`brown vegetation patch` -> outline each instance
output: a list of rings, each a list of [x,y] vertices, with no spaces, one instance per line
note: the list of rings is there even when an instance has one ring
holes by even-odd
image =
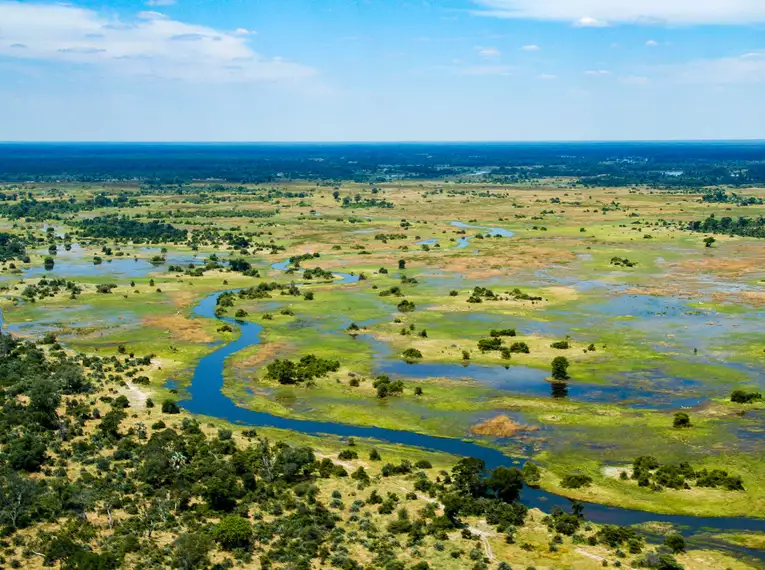
[[[505,415],[500,415],[473,426],[470,428],[470,432],[477,435],[501,437],[511,437],[522,431],[528,431],[528,427],[520,424]]]
[[[761,259],[751,257],[741,257],[731,256],[729,257],[694,259],[677,263],[675,267],[679,270],[694,274],[703,273],[716,273],[722,276],[731,277],[740,277],[752,272],[760,271],[762,266]]]
[[[164,329],[168,331],[174,339],[179,340],[193,342],[212,342],[213,338],[209,333],[205,331],[203,326],[199,321],[190,319],[184,316],[175,314],[177,315],[166,316],[148,317],[143,320],[143,325]]]
[[[170,294],[171,299],[175,307],[182,308],[189,307],[195,303],[195,299],[194,294],[190,291],[177,291]]]
[[[259,350],[254,354],[235,363],[236,368],[255,368],[262,365],[266,362],[272,360],[276,357],[284,352],[288,344],[284,342],[274,342],[260,345]]]

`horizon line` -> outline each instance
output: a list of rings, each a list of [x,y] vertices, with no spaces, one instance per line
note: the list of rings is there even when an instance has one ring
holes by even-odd
[[[503,140],[344,140],[340,141],[326,140],[261,140],[240,141],[234,140],[156,140],[56,140],[0,140],[0,145],[89,144],[145,144],[168,145],[174,144],[207,145],[306,145],[314,144],[323,145],[406,144],[557,144],[644,143],[709,143],[732,142],[765,143],[765,138],[692,138],[686,139],[679,138],[675,139],[569,139]]]

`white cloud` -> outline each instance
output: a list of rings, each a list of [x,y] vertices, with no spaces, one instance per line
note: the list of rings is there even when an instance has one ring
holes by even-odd
[[[607,76],[611,75],[611,72],[607,70],[599,69],[601,70],[586,70],[584,73],[589,76]]]
[[[42,4],[0,0],[0,55],[32,60],[91,65],[110,73],[161,77],[197,83],[240,83],[300,79],[315,75],[315,69],[276,58],[267,58],[253,51],[243,35],[173,20],[153,11],[141,12],[134,21],[126,21],[102,16],[94,11],[65,4]],[[25,50],[13,46],[25,45]]]
[[[526,45],[522,47],[521,50],[526,51],[539,51],[541,48],[539,46],[535,45]]]
[[[176,0],[148,0],[144,3],[148,6],[168,6],[176,4]]]
[[[609,24],[636,24],[653,25],[662,24],[685,25],[746,25],[765,22],[765,2],[760,0],[486,0],[472,0],[483,9],[474,12],[475,14],[503,18],[543,20],[569,22],[581,26],[601,26]]]
[[[163,19],[167,17],[163,14],[155,11],[142,11],[137,14],[137,18],[149,20],[158,19]]]
[[[659,46],[659,43],[657,41],[653,40],[649,40],[646,42],[646,46],[649,47],[655,47]]]
[[[608,22],[601,20],[588,16],[581,17],[572,23],[576,27],[591,27],[596,28],[607,27],[609,26]]]
[[[557,79],[557,75],[547,74],[541,74],[537,76],[537,79],[544,80],[553,80]]]
[[[500,50],[494,47],[490,47],[476,46],[477,53],[482,57],[489,58],[499,57],[501,54]]]
[[[243,36],[256,34],[256,32],[243,28],[238,28],[233,32],[237,35]]]

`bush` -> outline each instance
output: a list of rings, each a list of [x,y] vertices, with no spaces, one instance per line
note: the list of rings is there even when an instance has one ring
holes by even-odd
[[[168,399],[163,401],[161,409],[163,413],[172,414],[176,414],[180,413],[180,409],[176,402]]]
[[[754,402],[759,401],[763,398],[761,393],[753,392],[746,392],[742,390],[736,390],[731,393],[730,398],[731,402],[735,403],[744,404],[749,404]]]
[[[240,516],[230,515],[222,519],[215,529],[214,534],[215,539],[224,549],[231,550],[238,548],[248,548],[253,534],[252,526],[248,520]]]
[[[518,353],[529,354],[530,352],[528,345],[524,342],[516,342],[511,345],[509,349],[511,353]]]
[[[423,357],[422,353],[418,349],[412,348],[407,348],[401,355],[407,360],[420,359]]]
[[[692,427],[689,415],[684,412],[675,412],[673,420],[673,428],[688,428]]]
[[[551,369],[552,367],[552,376],[555,380],[562,381],[568,380],[569,376],[567,372],[569,366],[569,362],[567,358],[560,356],[553,359]]]
[[[667,536],[665,540],[665,544],[672,552],[676,554],[684,552],[686,549],[686,544],[685,540],[682,535],[678,534],[672,534]]]
[[[575,489],[588,486],[592,483],[592,478],[587,475],[579,473],[571,473],[566,475],[561,479],[561,484],[564,488]]]
[[[502,339],[498,337],[488,338],[478,340],[478,348],[483,352],[500,350],[502,347]]]

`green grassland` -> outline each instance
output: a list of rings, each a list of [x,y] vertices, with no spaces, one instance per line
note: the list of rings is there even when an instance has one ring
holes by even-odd
[[[544,468],[543,487],[576,498],[667,513],[754,515],[752,504],[762,505],[762,405],[738,406],[725,402],[731,389],[762,389],[765,332],[756,324],[764,311],[765,254],[758,240],[721,236],[712,248],[703,247],[703,236],[682,230],[685,223],[711,215],[753,215],[750,208],[700,202],[697,195],[664,193],[644,188],[495,187],[490,185],[400,181],[375,185],[394,208],[346,208],[332,196],[333,188],[302,182],[280,184],[278,190],[309,194],[302,198],[262,198],[268,186],[249,186],[247,192],[210,194],[209,200],[191,201],[188,194],[144,194],[140,207],[124,209],[130,217],[174,210],[167,222],[186,230],[251,233],[252,240],[284,248],[275,254],[251,246],[244,254],[228,243],[202,243],[193,250],[186,244],[159,244],[171,255],[246,259],[261,275],[251,278],[224,268],[195,276],[169,272],[166,263],[138,276],[105,273],[72,275],[84,291],[73,300],[66,293],[30,302],[20,299],[26,285],[39,283],[40,276],[24,278],[26,269],[41,267],[45,253],[31,253],[30,264],[2,265],[0,295],[6,326],[23,336],[38,337],[50,330],[68,347],[84,353],[114,354],[121,345],[137,355],[154,354],[149,386],[140,388],[157,400],[184,390],[198,361],[218,344],[232,341],[239,332],[222,332],[220,322],[194,316],[193,307],[209,294],[275,281],[315,293],[313,300],[273,293],[270,299],[238,300],[228,316],[240,309],[247,312],[241,320],[262,325],[261,343],[233,355],[226,363],[224,392],[245,407],[281,416],[392,428],[458,438],[479,438],[470,429],[489,418],[507,414],[524,428],[511,438],[483,437],[484,443],[536,461]],[[671,416],[684,406],[634,405],[617,398],[555,400],[548,396],[496,389],[480,382],[446,377],[405,380],[403,395],[380,399],[371,385],[382,360],[399,360],[409,347],[421,351],[423,364],[460,365],[466,350],[471,366],[521,366],[549,374],[552,358],[563,355],[570,359],[570,384],[651,392],[660,383],[662,397],[680,400],[697,396],[700,403],[689,405],[693,428],[673,429]],[[724,467],[743,477],[745,491],[650,491],[605,475],[603,467],[626,464],[648,453],[664,462],[691,461],[695,466]],[[283,386],[265,379],[265,366],[276,358],[298,358],[310,354],[340,361],[341,369],[308,385]],[[492,329],[515,328],[518,335],[503,342],[527,342],[531,352],[504,358],[497,351],[481,352],[477,345]],[[35,251],[46,247],[43,222],[0,220],[0,231],[39,237]],[[314,268],[366,276],[358,283],[307,281],[301,271]],[[271,268],[271,264],[308,251],[320,253],[291,275]],[[576,469],[594,478],[592,486],[578,491],[560,487],[560,478]],[[85,240],[82,264],[90,266],[108,240]],[[104,213],[96,210],[55,222],[56,233],[76,232],[76,220]],[[371,196],[369,185],[343,182],[339,196]],[[138,245],[110,244],[127,256],[146,260],[153,256]],[[489,237],[487,230],[454,227],[454,221],[515,232],[513,237]],[[475,287],[490,288],[501,299],[467,303]],[[65,194],[80,197],[93,193],[96,186],[58,185]],[[246,212],[274,212],[273,217],[224,217],[232,208]],[[397,307],[404,298],[416,305],[413,312],[401,313]],[[110,294],[98,293],[95,287],[108,282],[118,285]],[[511,298],[516,287],[539,301]],[[568,338],[571,347],[562,351],[549,345]],[[345,330],[352,322],[362,327],[358,337]],[[629,259],[633,267],[614,265],[613,258]],[[379,294],[398,286],[402,296]],[[29,188],[43,199],[47,188]],[[466,247],[456,246],[465,235],[471,239]],[[109,185],[108,192],[135,188]],[[425,248],[418,242],[439,240]]]

